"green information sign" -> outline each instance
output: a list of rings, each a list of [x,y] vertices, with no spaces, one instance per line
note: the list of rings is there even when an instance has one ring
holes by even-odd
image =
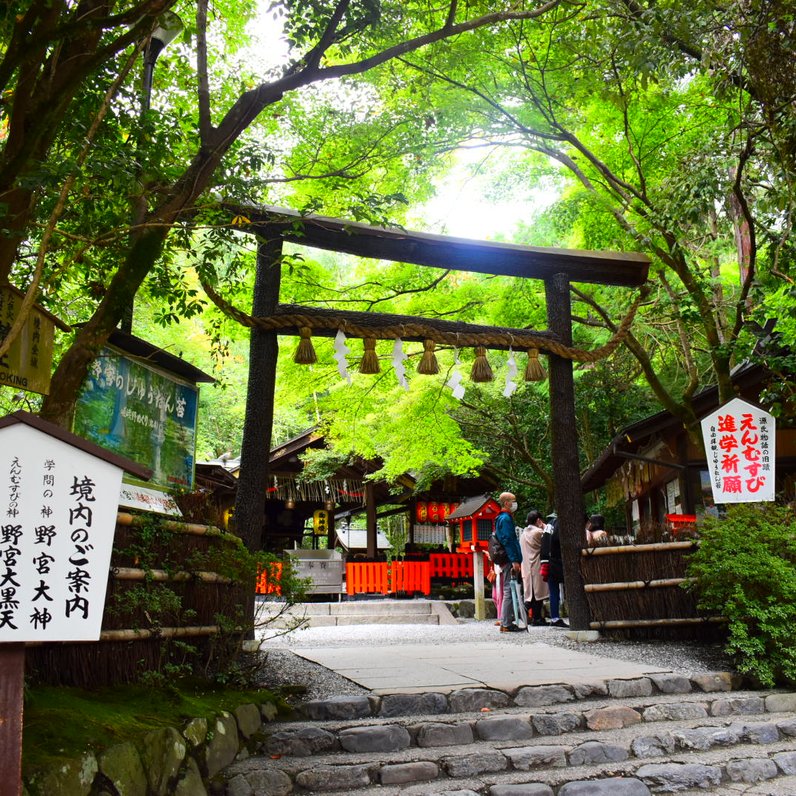
[[[152,469],[153,475],[148,484],[168,489],[193,487],[198,399],[198,390],[195,386],[179,380],[170,374],[151,368],[112,349],[106,347],[93,364],[76,405],[74,432],[83,437]]]

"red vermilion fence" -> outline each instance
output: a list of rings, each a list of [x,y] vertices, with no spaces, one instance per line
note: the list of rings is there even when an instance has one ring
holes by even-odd
[[[429,559],[432,580],[438,578],[452,580],[471,580],[474,574],[473,553],[431,553]],[[484,552],[484,572],[489,570],[489,559]]]
[[[430,594],[431,588],[431,571],[429,562],[407,561],[394,561],[389,564],[385,562],[359,562],[346,564],[346,591],[348,595],[363,593],[378,593],[385,594],[400,592]]]
[[[282,565],[280,562],[273,562],[266,568],[262,570],[258,576],[255,589],[256,594],[267,595],[282,595],[281,585]]]
[[[389,570],[387,562],[358,562],[346,564],[346,593],[350,595],[361,593],[389,593]]]
[[[430,594],[431,584],[430,563],[414,561],[394,561],[391,565],[390,573],[391,581],[391,591],[411,593],[418,592],[426,595]]]
[[[471,580],[473,576],[473,558],[471,553],[441,553],[429,555],[429,561],[351,562],[346,564],[346,591],[347,595],[362,594],[387,594],[399,592],[430,594],[432,579],[460,581]],[[275,563],[260,573],[256,586],[256,593],[262,595],[281,595],[280,579],[283,565]],[[485,556],[485,572],[488,567],[488,562]]]

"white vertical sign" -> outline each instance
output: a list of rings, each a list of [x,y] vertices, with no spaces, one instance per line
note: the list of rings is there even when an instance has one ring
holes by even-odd
[[[122,474],[119,467],[27,425],[22,423],[0,428],[0,642],[65,641],[97,640],[100,634]]]
[[[701,421],[702,431],[714,501],[718,504],[773,501],[775,481],[775,418],[764,410],[740,399],[735,398]]]

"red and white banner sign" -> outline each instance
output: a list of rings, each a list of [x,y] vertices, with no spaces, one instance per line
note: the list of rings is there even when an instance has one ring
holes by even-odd
[[[775,476],[775,419],[771,414],[741,399],[734,399],[703,419],[701,423],[714,500],[717,504],[773,501]]]

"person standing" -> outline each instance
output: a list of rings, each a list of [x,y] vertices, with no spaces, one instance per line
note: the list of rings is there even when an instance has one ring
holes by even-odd
[[[600,544],[604,544],[608,539],[608,535],[604,528],[605,522],[603,515],[593,514],[588,520],[586,526],[586,540],[588,546],[594,546]]]
[[[550,625],[556,627],[568,627],[568,625],[560,616],[561,588],[564,580],[563,565],[557,515],[552,514],[547,517],[549,522],[545,529],[540,555],[541,559],[541,565],[540,570],[542,578],[548,582],[550,595]]]
[[[506,566],[502,567],[503,585],[502,603],[500,617],[500,632],[516,632],[522,629],[512,620],[513,606],[511,594],[512,579],[520,577],[521,571],[522,554],[517,537],[516,528],[513,516],[517,509],[517,504],[515,494],[508,492],[504,492],[499,495],[498,500],[501,510],[496,519],[494,533],[506,551],[509,561]]]
[[[503,595],[503,581],[504,575],[501,567],[493,562],[491,562],[492,573],[495,579],[491,581],[491,591],[493,603],[494,603],[498,620],[495,624],[501,624],[500,619],[502,607]]]
[[[548,584],[541,578],[541,547],[545,529],[545,523],[539,511],[533,510],[527,514],[526,525],[520,536],[520,545],[522,556],[521,564],[525,602],[530,610],[533,626],[543,626],[548,624],[543,615],[543,601],[549,597]]]

